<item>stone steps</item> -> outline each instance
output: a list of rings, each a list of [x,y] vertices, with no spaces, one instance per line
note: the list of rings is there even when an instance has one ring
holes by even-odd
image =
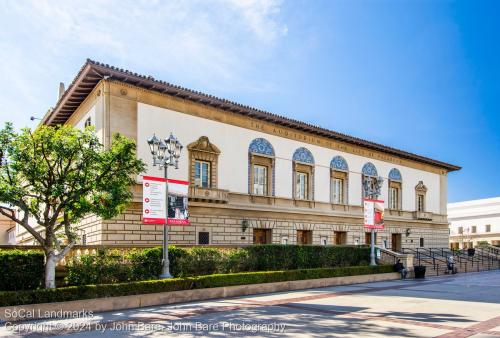
[[[485,262],[483,263],[473,262],[475,263],[469,262],[460,264],[456,262],[455,266],[457,269],[458,273],[465,273],[472,272],[485,271],[495,269],[500,269],[500,262],[498,261],[489,265]],[[421,262],[421,265],[426,266],[426,276],[430,276],[441,275],[445,274],[447,268],[445,263],[441,262],[437,263],[436,270],[433,264],[426,262]],[[414,260],[414,266],[418,265],[418,260]]]

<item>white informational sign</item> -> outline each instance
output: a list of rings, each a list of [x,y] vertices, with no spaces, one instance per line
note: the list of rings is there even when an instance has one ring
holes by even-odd
[[[384,229],[384,201],[380,200],[375,200],[365,199],[363,200],[364,208],[364,224],[365,228],[370,229]]]
[[[143,224],[166,224],[166,179],[148,176],[143,176]]]
[[[189,183],[186,181],[172,180],[167,180],[163,178],[147,176],[143,176],[143,224],[159,224],[180,225],[189,225],[188,200],[188,191]],[[167,184],[168,182],[168,223],[167,220],[167,205],[166,200]]]

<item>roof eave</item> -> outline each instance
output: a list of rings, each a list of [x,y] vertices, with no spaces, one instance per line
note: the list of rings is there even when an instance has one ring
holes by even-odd
[[[213,107],[292,128],[297,130],[301,130],[340,141],[391,154],[415,161],[432,165],[446,170],[450,172],[460,170],[461,167],[432,159],[351,136],[271,113],[210,95],[167,83],[149,76],[142,75],[87,59],[75,78],[68,88],[58,101],[56,105],[42,120],[41,124],[53,125],[65,123],[67,120],[100,80],[109,78],[132,85],[172,96],[178,97]],[[68,104],[72,98],[72,103]]]

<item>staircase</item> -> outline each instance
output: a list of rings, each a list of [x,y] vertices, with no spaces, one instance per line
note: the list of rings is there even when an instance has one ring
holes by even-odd
[[[413,265],[415,266],[419,265],[426,266],[426,276],[433,276],[447,274],[447,260],[449,256],[454,256],[455,267],[459,273],[477,272],[495,269],[500,269],[500,250],[498,251],[488,248],[476,248],[475,252],[473,256],[469,256],[466,250],[453,251],[447,248],[419,248],[415,249],[402,249],[403,253],[408,254],[412,254],[414,257]]]

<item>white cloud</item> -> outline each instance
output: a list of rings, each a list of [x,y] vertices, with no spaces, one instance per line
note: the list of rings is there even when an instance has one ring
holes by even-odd
[[[163,79],[188,85],[192,84],[205,89],[259,90],[273,88],[272,84],[256,81],[250,76],[259,63],[271,58],[277,51],[276,44],[288,34],[281,12],[282,1],[276,0],[146,1],[90,0],[62,1],[35,0],[31,1],[7,1],[2,4],[0,39],[0,71],[15,79],[10,84],[0,84],[0,114],[4,114],[6,108],[28,115],[37,110],[42,112],[55,102],[57,83],[61,80],[68,82],[75,74],[78,66],[88,57],[136,71],[147,72]]]

